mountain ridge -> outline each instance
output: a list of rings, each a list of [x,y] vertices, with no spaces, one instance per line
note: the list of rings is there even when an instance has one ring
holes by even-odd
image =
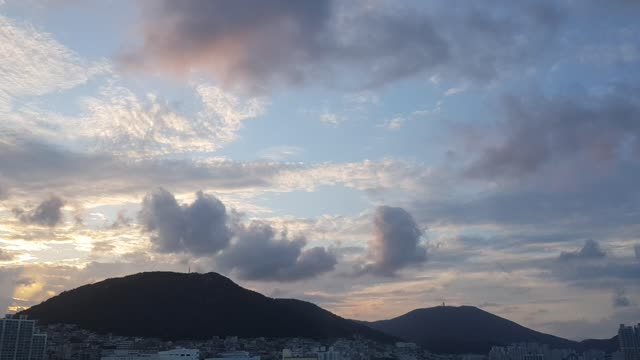
[[[214,335],[222,336],[261,337],[298,337],[320,338],[347,337],[358,335],[381,341],[393,341],[393,337],[330,313],[314,304],[294,299],[275,299],[241,287],[228,278],[216,273],[198,274],[194,273],[148,272],[110,279],[68,290],[20,313],[39,320],[42,324],[57,323],[71,323],[96,332],[135,336],[157,337],[165,339],[207,338]]]
[[[368,322],[360,322],[377,330],[417,344],[436,353],[488,353],[492,346],[504,346],[512,343],[527,342],[535,342],[548,345],[553,348],[570,348],[578,350],[593,348],[610,352],[615,350],[616,337],[602,340],[586,340],[579,342],[566,339],[527,328],[513,321],[498,316],[473,306],[465,305],[461,306],[443,306],[415,309],[397,317],[391,319]]]
[[[401,340],[415,342],[430,351],[438,353],[487,353],[491,346],[523,341],[547,343],[553,347],[563,347],[581,350],[590,347],[610,351],[616,347],[616,338],[576,342],[536,331],[472,306],[420,308],[392,319],[369,322],[345,319],[309,302],[293,299],[272,298],[242,287],[219,273],[205,273],[146,272],[101,281],[65,291],[20,313],[39,320],[42,324],[57,323],[71,323],[96,332],[135,336],[157,337],[166,339],[207,338],[211,336],[335,338],[357,335],[383,342]]]

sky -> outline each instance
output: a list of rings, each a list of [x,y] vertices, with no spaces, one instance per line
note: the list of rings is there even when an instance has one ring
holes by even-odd
[[[0,0],[0,181],[0,307],[12,313],[79,285],[143,271],[220,272],[243,286],[271,296],[309,300],[343,317],[376,321],[437,304],[476,306],[534,329],[573,339],[613,337],[619,324],[640,322],[640,53],[640,4],[634,1],[558,0],[521,1],[249,0],[102,0]]]

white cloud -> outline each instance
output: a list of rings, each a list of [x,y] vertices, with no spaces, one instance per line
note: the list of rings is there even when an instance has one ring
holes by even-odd
[[[389,121],[387,127],[392,130],[396,130],[400,128],[404,125],[405,119],[401,117],[395,117]]]
[[[460,87],[453,87],[448,89],[444,94],[446,96],[451,96],[459,94],[464,92],[468,89],[467,88],[466,86],[462,86]]]
[[[414,194],[429,192],[431,183],[440,181],[440,176],[445,175],[438,173],[431,168],[419,164],[388,158],[378,161],[365,160],[358,162],[331,164],[332,163],[321,164],[300,169],[287,170],[278,175],[276,181],[282,189],[300,189],[313,190],[316,186],[325,185],[342,185],[363,191],[373,192],[388,191],[407,191]]]
[[[258,153],[261,158],[276,161],[281,161],[295,157],[303,152],[303,148],[295,146],[281,145],[283,146],[275,146],[264,149]]]
[[[116,153],[122,152],[133,157],[143,155],[149,156],[191,152],[209,152],[214,151],[235,140],[237,131],[241,128],[244,120],[258,116],[264,112],[266,102],[262,99],[254,98],[244,102],[216,87],[202,84],[194,88],[201,101],[202,108],[198,113],[191,116],[177,112],[167,101],[161,100],[156,94],[148,94],[143,99],[125,87],[112,84],[104,88],[100,96],[85,98],[83,104],[89,112],[83,122],[83,135],[95,138],[103,149],[105,144]]]
[[[334,113],[325,112],[320,115],[320,121],[325,124],[333,126],[336,126],[345,120],[340,116]]]
[[[110,65],[107,61],[92,63],[58,42],[50,35],[25,24],[0,16],[0,52],[4,55],[0,61],[0,112],[3,116],[3,122],[0,127],[4,135],[28,135],[38,139],[66,146],[72,144],[76,149],[91,150],[133,157],[145,157],[178,153],[214,151],[235,140],[244,120],[257,117],[265,111],[267,101],[263,98],[240,99],[214,86],[203,84],[194,85],[194,103],[195,113],[177,111],[175,107],[156,93],[139,94],[124,86],[117,76],[111,72]],[[73,100],[80,104],[80,114],[64,115],[55,109],[43,107],[29,98],[67,90],[84,83],[98,74],[108,74],[98,93]]]
[[[179,111],[168,101],[153,93],[140,96],[112,78],[102,87],[97,95],[83,97],[79,101],[82,110],[81,114],[68,116],[32,106],[24,106],[6,115],[6,135],[15,134],[20,135],[29,134],[39,139],[65,146],[71,143],[79,149],[136,158],[151,157],[180,153],[213,152],[234,141],[245,120],[259,116],[265,111],[266,100],[259,98],[253,98],[243,101],[212,86],[199,85],[194,89],[195,106],[201,107],[197,113],[190,113]],[[0,92],[0,107],[3,103],[2,91]]]
[[[234,140],[237,132],[242,126],[242,122],[247,119],[254,118],[263,114],[268,103],[266,99],[260,97],[248,99],[244,101],[228,93],[224,92],[221,88],[213,86],[201,84],[196,87],[196,91],[200,96],[205,109],[199,115],[199,125],[205,128],[209,135],[213,135],[223,143],[227,143]]]
[[[6,112],[10,110],[15,99],[22,96],[36,96],[72,88],[87,81],[95,75],[109,71],[109,66],[104,62],[90,63],[82,59],[74,52],[58,42],[49,34],[40,31],[28,24],[15,21],[0,15],[0,51],[3,55],[0,61],[0,112]]]

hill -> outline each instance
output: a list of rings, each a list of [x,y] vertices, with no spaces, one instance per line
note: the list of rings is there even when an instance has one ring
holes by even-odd
[[[229,279],[216,273],[199,274],[193,273],[149,272],[105,280],[64,292],[22,312],[44,324],[55,323],[70,323],[92,331],[132,336],[157,337],[165,339],[201,339],[213,336],[270,337],[294,337],[325,338],[348,337],[359,335],[378,341],[392,341],[392,337],[381,333],[366,326],[337,316],[311,303],[292,299],[274,299],[241,287]]]
[[[582,350],[597,349],[603,351],[607,353],[612,353],[619,350],[619,343],[618,336],[615,336],[609,339],[592,339],[584,340],[579,343]]]
[[[488,353],[492,346],[521,342],[535,342],[543,344],[548,344],[553,348],[572,348],[580,350],[586,346],[596,348],[611,347],[611,340],[590,340],[580,343],[535,331],[472,306],[441,306],[431,308],[417,309],[393,319],[365,323],[372,328],[408,341],[414,342],[433,352],[440,353]]]

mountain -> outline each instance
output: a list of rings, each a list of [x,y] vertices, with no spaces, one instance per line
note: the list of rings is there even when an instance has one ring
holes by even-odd
[[[41,324],[60,323],[76,324],[83,328],[103,333],[171,339],[204,339],[215,335],[222,336],[235,335],[243,337],[288,337],[333,338],[358,335],[374,340],[388,342],[400,339],[417,343],[433,353],[487,353],[492,346],[521,342],[539,342],[557,348],[573,348],[579,350],[593,348],[611,352],[617,350],[617,337],[606,340],[586,340],[580,343],[538,332],[471,306],[450,307],[446,306],[414,310],[404,315],[388,320],[369,322],[346,320],[311,303],[293,299],[274,299],[241,287],[229,279],[216,273],[199,274],[195,273],[147,272],[119,278],[113,278],[64,292],[20,313],[39,320]]]
[[[596,349],[601,350],[607,353],[611,353],[617,351],[619,348],[619,343],[618,336],[611,337],[613,338],[600,340],[598,339],[592,339],[584,340],[579,343],[582,350],[586,350],[591,349]]]
[[[56,323],[76,324],[83,328],[98,332],[133,336],[156,337],[166,339],[197,339],[208,338],[214,335],[222,336],[235,335],[243,337],[294,337],[325,338],[348,337],[359,335],[378,341],[391,341],[395,339],[364,325],[337,316],[311,303],[292,299],[274,299],[241,287],[229,279],[216,273],[199,274],[195,273],[147,272],[119,278],[113,278],[64,292],[20,313],[38,320],[43,324]]]
[[[580,343],[531,330],[516,323],[471,306],[454,307],[450,306],[440,306],[431,308],[418,309],[392,319],[365,323],[372,328],[408,341],[414,342],[433,352],[440,353],[488,353],[492,346],[521,342],[535,342],[549,345],[553,348],[570,348],[581,350],[588,348],[604,349],[610,349],[612,345],[612,340],[590,340]]]

